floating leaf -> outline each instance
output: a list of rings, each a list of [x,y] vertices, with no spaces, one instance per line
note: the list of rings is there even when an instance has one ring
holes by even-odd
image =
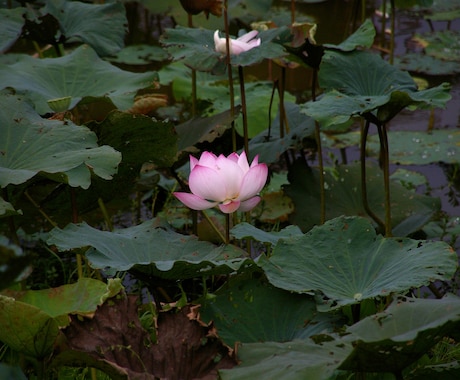
[[[315,300],[307,296],[290,293],[264,284],[257,280],[249,280],[245,278],[236,278],[227,285],[216,293],[216,297],[204,303],[200,310],[203,321],[213,321],[220,337],[232,347],[236,342],[246,343],[253,342],[283,342],[298,339],[304,339],[312,335],[332,330],[337,318],[331,314],[317,313]]]
[[[0,143],[0,186],[4,187],[10,184],[21,184],[39,173],[51,176],[56,180],[63,182],[75,187],[89,188],[91,181],[91,172],[105,179],[111,179],[116,170],[121,158],[120,154],[109,146],[98,146],[96,135],[85,127],[75,125],[69,121],[59,121],[42,119],[21,96],[12,95],[3,90],[0,94],[2,106],[0,110],[0,130],[3,137]]]
[[[208,242],[200,241],[195,236],[186,236],[158,226],[154,220],[145,222],[140,225],[110,232],[98,230],[84,223],[78,225],[70,224],[63,230],[53,228],[47,243],[55,245],[61,250],[65,250],[87,246],[94,247],[85,253],[92,267],[98,269],[109,269],[113,271],[124,271],[132,268],[144,274],[170,279],[182,279],[214,274],[227,274],[251,264],[251,260],[244,258],[245,252],[232,245],[218,247]]]
[[[156,78],[156,74],[151,72],[143,74],[132,73],[121,70],[107,62],[101,60],[93,49],[87,45],[83,45],[71,53],[61,58],[52,58],[38,59],[25,55],[16,63],[9,65],[0,65],[0,81],[2,88],[11,87],[18,91],[26,93],[32,100],[38,113],[45,114],[52,111],[46,101],[53,99],[71,96],[72,100],[69,109],[73,108],[84,96],[108,96],[119,109],[124,110],[131,107],[137,90],[150,86]]]
[[[438,75],[442,76],[447,75],[454,75],[460,72],[460,63],[453,61],[444,61],[430,56],[414,53],[407,53],[402,56],[395,57],[394,64],[401,69],[413,72],[431,75]]]
[[[265,272],[268,279],[274,286],[290,291],[302,293],[317,293],[319,310],[326,310],[360,302],[367,299],[385,296],[421,286],[437,280],[449,280],[456,270],[457,260],[455,253],[446,243],[418,241],[406,238],[384,238],[380,235],[376,235],[374,228],[367,219],[356,217],[341,217],[329,221],[321,226],[315,227],[303,236],[280,240],[274,248],[271,258],[260,256],[258,263]]]

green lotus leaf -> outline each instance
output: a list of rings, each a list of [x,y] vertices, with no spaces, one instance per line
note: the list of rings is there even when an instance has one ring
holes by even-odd
[[[10,184],[21,184],[39,173],[49,176],[58,181],[66,183],[74,187],[88,188],[90,185],[92,172],[103,179],[111,179],[121,159],[121,155],[109,146],[97,146],[97,136],[87,128],[82,126],[78,126],[69,121],[45,120],[37,114],[30,104],[26,103],[21,96],[12,95],[3,90],[0,94],[2,106],[0,110],[0,130],[3,138],[0,142],[0,186],[4,187]]]
[[[261,230],[254,226],[245,222],[243,222],[238,224],[231,229],[231,235],[238,239],[242,239],[250,237],[258,241],[275,245],[280,239],[287,238],[294,236],[303,235],[299,227],[292,225],[288,226],[283,229],[279,231],[268,232]]]
[[[16,63],[9,65],[0,65],[0,81],[2,88],[11,87],[31,98],[38,113],[45,114],[52,111],[47,102],[49,100],[71,96],[72,100],[69,109],[73,108],[84,96],[108,96],[119,109],[124,110],[131,108],[137,90],[150,86],[156,77],[155,73],[140,74],[123,71],[100,59],[95,51],[87,45],[83,45],[71,53],[61,58],[52,58],[38,59],[25,55]]]
[[[444,61],[430,56],[414,53],[407,53],[402,56],[396,57],[393,64],[403,70],[430,75],[438,75],[442,76],[453,75],[460,73],[460,63],[453,61]]]
[[[460,298],[450,295],[442,299],[429,299],[403,298],[396,300],[383,312],[370,316],[347,328],[348,335],[343,340],[352,341],[354,349],[352,354],[341,364],[340,368],[353,371],[391,372],[395,373],[400,371],[417,360],[445,336],[458,329],[460,325]]]
[[[22,211],[20,210],[15,210],[15,208],[10,203],[6,201],[1,197],[0,198],[0,218],[15,215],[22,215]]]
[[[353,116],[365,116],[372,113],[379,123],[386,123],[403,109],[410,105],[420,107],[444,107],[450,96],[448,92],[451,86],[445,83],[430,89],[418,91],[415,83],[408,73],[399,70],[382,59],[376,54],[363,51],[355,51],[348,53],[343,53],[335,51],[327,51],[323,58],[319,77],[321,86],[328,92],[316,102],[310,102],[303,104],[303,112],[312,117],[325,126],[343,123]]]
[[[424,10],[427,11],[423,18],[435,21],[451,21],[460,18],[460,0],[433,0],[433,5]]]
[[[77,283],[41,291],[12,292],[8,293],[18,298],[13,298],[6,295],[0,295],[0,321],[2,328],[0,332],[0,340],[5,343],[14,350],[42,360],[50,354],[60,333],[60,328],[66,325],[70,322],[68,314],[80,314],[87,315],[94,312],[98,306],[120,291],[121,285],[119,281],[113,281],[107,284],[100,281],[87,278],[81,280]]]
[[[354,216],[352,215],[368,216],[362,201],[360,164],[356,163],[353,164],[338,166],[332,169],[326,169],[325,179],[326,219],[331,219],[343,215]],[[291,223],[298,225],[303,231],[307,231],[315,225],[320,224],[320,185],[318,168],[308,168],[303,161],[296,161],[292,166],[288,177],[291,185],[284,186],[284,191],[294,202],[295,210],[290,216]],[[440,199],[413,193],[396,181],[390,181],[390,191],[392,203],[392,223],[394,236],[406,236],[421,229],[432,217],[434,213],[440,210]],[[367,179],[367,195],[370,208],[383,221],[385,216],[384,201],[384,192],[383,173],[377,165],[369,162],[366,169]]]
[[[46,6],[41,10],[43,14],[48,13],[57,18],[60,28],[60,32],[64,35],[66,43],[83,42],[89,45],[101,56],[113,55],[121,49],[124,45],[124,40],[127,29],[127,25],[126,12],[124,4],[120,2],[116,2],[104,4],[88,4],[76,1],[55,0],[46,2]]]
[[[328,48],[335,49],[343,51],[350,51],[354,50],[359,47],[370,48],[374,42],[374,40],[376,33],[375,28],[373,23],[370,19],[366,19],[355,32],[351,35],[344,41],[338,45],[328,44],[324,44],[323,46]]]
[[[317,293],[318,310],[327,310],[361,302],[362,300],[385,296],[393,293],[404,292],[437,280],[449,280],[455,272],[457,265],[457,259],[455,253],[450,246],[443,242],[430,242],[414,240],[406,238],[384,238],[380,235],[376,235],[374,228],[368,220],[358,217],[339,217],[314,228],[303,236],[280,240],[274,248],[271,258],[261,255],[257,263],[264,271],[270,283],[277,287],[290,291],[301,293]]]
[[[109,61],[115,63],[134,66],[137,65],[147,65],[152,64],[152,62],[164,61],[169,57],[165,50],[160,47],[142,44],[137,44],[135,45],[131,45],[124,48],[112,57],[107,58]]]
[[[11,290],[4,290],[2,294],[13,298],[16,300],[36,307],[51,317],[56,319],[57,323],[64,324],[59,327],[67,325],[70,321],[67,317],[68,314],[76,314],[91,317],[99,305],[102,305],[106,300],[115,296],[123,289],[120,279],[109,279],[107,283],[97,280],[89,278],[82,278],[75,283],[63,285],[57,288],[38,290],[19,291]]]
[[[12,349],[29,356],[44,360],[44,358],[51,354],[56,340],[60,332],[58,322],[45,312],[34,306],[22,302],[18,302],[13,298],[2,295],[0,295],[0,319],[2,327],[0,330],[0,340],[6,344]]]
[[[26,9],[18,7],[13,9],[0,9],[0,53],[7,51],[15,42],[18,39],[22,32],[22,28],[25,21],[23,16],[26,12]]]
[[[304,339],[315,334],[333,330],[334,324],[338,318],[332,314],[317,313],[315,301],[310,297],[284,291],[265,284],[257,280],[249,280],[245,277],[236,278],[216,293],[216,297],[205,302],[200,309],[201,319],[206,322],[212,321],[217,329],[219,337],[223,339],[226,344],[232,346],[237,342],[245,343],[254,342],[283,342],[298,339]]]
[[[53,229],[47,242],[56,246],[61,250],[65,250],[87,246],[93,247],[87,251],[86,256],[92,267],[96,269],[104,269],[114,271],[123,271],[131,269],[148,275],[171,279],[182,279],[215,274],[226,274],[237,271],[241,268],[252,264],[252,260],[246,259],[244,251],[232,245],[218,247],[208,242],[200,241],[195,237],[183,235],[157,225],[157,221],[153,220],[145,222],[137,226],[116,230],[114,232],[100,231],[84,223],[76,225],[71,223],[64,229]]]
[[[162,37],[161,41],[171,55],[176,60],[182,60],[188,66],[200,71],[212,71],[218,66],[224,64],[224,56],[220,53],[216,52],[213,35],[214,31],[198,28],[185,28],[179,26],[173,29],[167,29]],[[286,39],[289,32],[287,28],[278,28],[260,32],[258,36],[261,40],[261,45],[238,55],[232,55],[231,60],[232,65],[239,66],[249,66],[260,62],[264,59],[271,59],[278,58],[287,54],[284,50],[280,43]],[[272,42],[277,40],[279,43]]]
[[[280,128],[279,109],[276,116],[272,121],[270,129],[264,129],[250,140],[249,145],[250,159],[259,154],[259,161],[269,164],[278,161],[283,153],[292,148],[301,147],[303,139],[313,135],[315,126],[313,119],[300,113],[300,107],[296,104],[286,100],[285,105],[286,124],[288,128],[283,137],[280,137]]]
[[[14,282],[19,281],[18,279],[27,267],[31,261],[30,257],[24,253],[20,247],[8,241],[6,237],[0,235],[0,290],[1,290],[9,286]]]
[[[422,45],[426,54],[433,57],[441,60],[457,62],[460,60],[460,31],[445,30],[443,31],[438,31],[430,33],[421,34],[416,34],[413,38],[416,42]]]
[[[24,374],[19,366],[15,366],[15,367],[0,363],[0,378],[4,379],[15,380],[27,380],[26,376]]]
[[[267,378],[268,374],[270,379],[285,380],[327,380],[336,378],[335,372],[344,359],[349,355],[353,347],[345,342],[325,342],[317,344],[310,340],[296,340],[287,342],[243,343],[238,348],[238,358],[242,361],[239,365],[229,370],[220,370],[219,374],[222,380],[249,380]]]

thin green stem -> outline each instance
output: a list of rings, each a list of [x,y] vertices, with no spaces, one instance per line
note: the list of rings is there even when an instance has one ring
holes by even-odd
[[[214,230],[218,235],[222,241],[226,244],[228,244],[229,238],[229,231],[228,233],[228,238],[225,237],[212,220],[206,212],[205,210],[202,210],[202,214]],[[228,227],[228,231],[229,229],[229,224],[226,220],[226,230]],[[230,216],[228,215],[230,214],[226,214],[226,217]],[[227,235],[227,230],[226,233]]]
[[[317,147],[318,161],[319,171],[320,193],[320,224],[324,224],[326,220],[326,210],[325,197],[324,174],[324,166],[322,150],[322,146],[320,128],[319,123],[315,120],[315,135]],[[317,81],[318,71],[315,67],[313,70],[311,91],[312,95],[312,100],[316,102],[316,87]]]
[[[245,150],[247,156],[249,156],[249,139],[248,134],[247,113],[246,100],[244,80],[244,73],[243,66],[239,65],[238,68],[239,79],[240,89],[242,108],[243,132],[244,144],[244,152]]]
[[[233,80],[231,61],[230,54],[230,37],[229,32],[228,9],[228,2],[229,1],[225,0],[223,9],[224,21],[225,32],[226,38],[226,61],[228,77],[228,85],[230,101],[230,106],[232,122],[231,121],[232,133],[232,147],[233,151],[237,151],[236,142],[236,132],[234,119],[235,117],[234,85]]]
[[[105,221],[109,230],[109,231],[113,231],[113,224],[111,219],[109,215],[105,206],[105,204],[102,198],[98,198],[98,204],[101,211],[103,215]]]
[[[363,206],[368,215],[377,223],[381,231],[385,231],[385,225],[379,217],[370,209],[367,196],[366,166],[366,145],[367,137],[370,123],[367,119],[361,132],[360,153],[361,177],[361,187]]]
[[[379,137],[381,140],[381,157],[383,169],[384,179],[385,201],[385,237],[392,237],[391,208],[391,202],[390,185],[389,162],[389,153],[388,138],[387,131],[385,125],[378,126],[379,130]]]
[[[391,14],[391,25],[390,46],[390,52],[389,63],[392,64],[394,63],[394,58],[395,38],[395,16],[396,18],[395,12],[396,14],[395,0],[390,0]]]

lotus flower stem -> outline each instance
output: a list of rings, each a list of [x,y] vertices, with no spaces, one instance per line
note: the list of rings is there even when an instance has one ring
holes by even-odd
[[[319,123],[315,119],[315,137],[317,146],[318,158],[319,173],[320,191],[320,224],[324,224],[326,220],[326,209],[325,198],[324,175],[324,166],[322,152],[322,147],[320,129]],[[312,83],[311,88],[312,96],[312,100],[316,102],[316,87],[318,72],[318,68],[313,68]]]
[[[389,152],[387,131],[385,125],[377,125],[379,135],[380,145],[381,164],[383,168],[384,179],[385,201],[385,237],[392,237],[391,214],[391,202],[390,189],[389,166]]]
[[[75,223],[74,224],[78,223],[78,210],[77,206],[75,188],[71,187],[70,188],[71,203],[72,213],[72,223]],[[84,278],[83,277],[83,270],[82,261],[83,261],[82,257],[83,256],[78,253],[76,255],[77,269],[78,279]]]
[[[366,171],[366,142],[370,124],[370,121],[366,120],[365,124],[361,132],[360,153],[361,175],[361,183],[362,199],[364,208],[367,213],[378,225],[381,231],[385,231],[385,225],[382,221],[370,208],[368,203],[367,194]]]
[[[247,114],[246,99],[245,92],[244,77],[244,73],[243,66],[239,65],[238,68],[240,88],[242,108],[243,131],[244,145],[244,152],[245,150],[247,156],[249,156],[249,142],[248,133]]]
[[[391,16],[391,25],[390,46],[390,52],[389,63],[392,64],[394,63],[394,57],[395,37],[395,16],[396,11],[395,4],[395,0],[390,0]]]
[[[226,216],[226,235],[225,237],[219,229],[206,212],[205,210],[202,210],[202,214],[217,234],[225,244],[228,244],[229,240],[229,229],[230,231],[229,224],[229,220],[227,216],[231,215],[229,214],[225,214]]]
[[[228,85],[230,101],[231,118],[232,118],[231,124],[232,136],[232,150],[235,151],[237,150],[236,143],[236,134],[234,118],[235,116],[234,88],[231,62],[230,53],[230,38],[228,16],[228,2],[229,1],[225,0],[223,10],[224,19],[224,23],[226,42],[226,61],[228,76]]]

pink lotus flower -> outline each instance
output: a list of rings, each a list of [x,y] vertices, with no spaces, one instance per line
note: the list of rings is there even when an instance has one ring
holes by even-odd
[[[230,54],[238,55],[255,47],[259,46],[261,42],[260,38],[255,39],[255,38],[259,32],[254,30],[248,33],[247,33],[236,39],[230,39],[229,42]],[[220,38],[218,29],[214,34],[215,50],[221,53],[226,54],[226,38]]]
[[[248,211],[255,207],[260,201],[258,194],[266,183],[268,172],[267,164],[259,164],[257,155],[250,165],[244,152],[240,155],[236,153],[231,153],[227,158],[223,155],[217,156],[210,152],[203,152],[199,160],[190,155],[190,167],[189,186],[192,193],[174,192],[174,195],[183,203],[190,208],[196,210],[202,210],[211,208],[218,205],[221,211],[225,213],[231,213],[237,210],[242,211]]]

